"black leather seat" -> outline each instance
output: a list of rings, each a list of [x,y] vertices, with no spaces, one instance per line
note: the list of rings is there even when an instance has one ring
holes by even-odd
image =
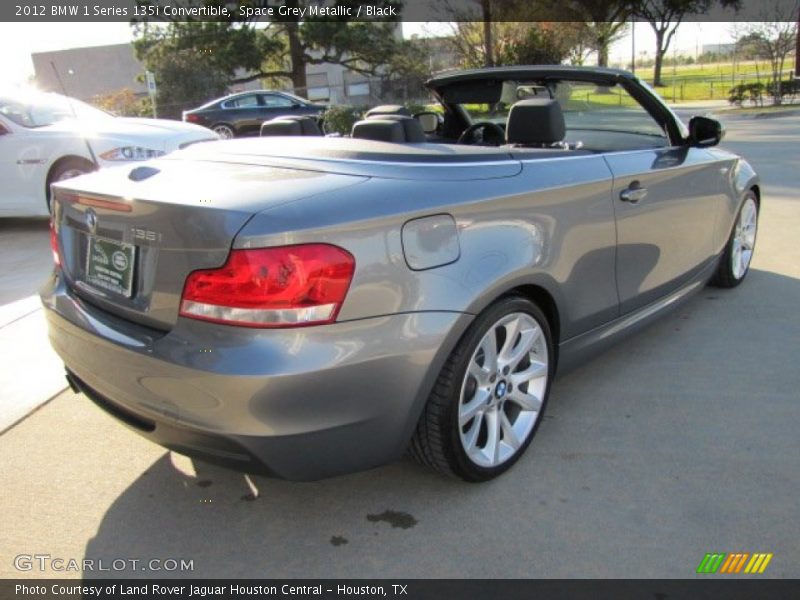
[[[323,134],[319,126],[315,117],[309,116],[281,116],[265,122],[261,125],[260,132],[260,136],[322,136]]]
[[[370,140],[397,143],[423,143],[427,141],[422,125],[418,120],[408,116],[392,115],[386,115],[382,118],[374,117],[357,122],[353,127],[351,137]]]
[[[513,104],[508,115],[505,133],[507,144],[525,147],[551,147],[563,141],[566,133],[564,117],[559,103],[552,99],[526,99]]]
[[[412,116],[406,107],[399,105],[380,105],[368,110],[365,114],[365,119],[373,118],[377,117],[380,118],[387,115],[407,116],[406,117]]]

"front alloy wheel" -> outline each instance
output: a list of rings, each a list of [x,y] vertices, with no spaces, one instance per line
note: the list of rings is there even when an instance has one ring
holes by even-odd
[[[410,446],[410,454],[421,463],[468,481],[484,481],[497,476],[512,466],[529,445],[543,414],[553,373],[553,345],[547,318],[537,306],[525,298],[512,296],[500,300],[481,314],[466,332],[445,364],[421,417]]]
[[[749,197],[744,201],[735,226],[731,257],[731,272],[736,279],[742,279],[748,270],[754,249],[757,226],[757,208],[753,198]]]
[[[739,285],[745,277],[749,269],[755,246],[758,223],[758,206],[755,194],[751,190],[745,197],[740,208],[732,231],[716,272],[711,282],[713,285],[730,288]]]

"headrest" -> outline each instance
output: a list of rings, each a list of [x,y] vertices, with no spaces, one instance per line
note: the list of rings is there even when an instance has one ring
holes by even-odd
[[[365,114],[365,118],[372,118],[377,116],[392,115],[411,116],[411,115],[407,108],[401,105],[380,105],[368,110]]]
[[[261,125],[260,136],[321,136],[323,135],[314,117],[308,116],[282,116],[265,122]]]
[[[513,104],[508,115],[506,129],[506,142],[510,144],[531,145],[546,145],[562,141],[565,136],[565,124],[560,105],[555,99],[526,99]]]
[[[426,137],[421,124],[417,119],[398,115],[387,115],[380,118],[375,117],[357,122],[353,125],[352,137],[371,140],[398,143],[426,143]]]

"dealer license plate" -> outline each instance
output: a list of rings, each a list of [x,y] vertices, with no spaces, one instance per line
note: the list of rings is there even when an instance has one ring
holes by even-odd
[[[100,288],[111,291],[126,297],[131,297],[132,293],[136,251],[136,246],[93,236],[89,236],[88,240],[87,262],[85,278],[87,283]]]

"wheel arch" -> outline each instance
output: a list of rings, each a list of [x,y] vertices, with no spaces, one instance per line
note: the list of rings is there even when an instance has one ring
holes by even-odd
[[[755,195],[756,199],[756,203],[760,210],[761,202],[761,192],[760,185],[758,184],[753,184],[750,188],[750,189]]]
[[[560,316],[557,304],[554,298],[547,289],[541,286],[533,284],[524,284],[516,287],[510,290],[502,296],[494,300],[492,304],[503,297],[514,295],[521,296],[531,301],[539,307],[546,316],[550,328],[553,341],[553,345],[557,360],[557,351],[560,338],[560,331],[561,325]]]
[[[559,355],[559,346],[562,318],[555,295],[542,284],[526,281],[513,283],[484,296],[481,304],[473,304],[457,323],[453,330],[442,343],[432,361],[411,407],[402,437],[402,449],[406,448],[411,438],[438,376],[447,359],[467,333],[476,316],[504,298],[518,296],[529,300],[536,304],[544,313],[551,331],[553,346],[553,368],[557,371]]]
[[[75,154],[69,154],[59,158],[50,165],[45,180],[45,185],[44,196],[49,209],[51,190],[51,185],[53,181],[53,177],[58,168],[70,161],[77,161],[90,166],[90,170],[95,170],[98,168],[97,164],[86,158],[86,157]]]

